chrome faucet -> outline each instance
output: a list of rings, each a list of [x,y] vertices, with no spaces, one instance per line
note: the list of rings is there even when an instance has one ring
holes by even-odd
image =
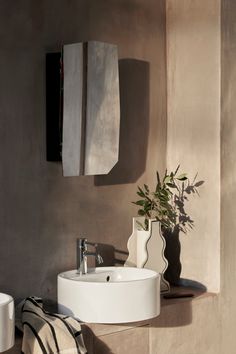
[[[94,256],[99,265],[103,263],[103,259],[100,254],[97,253],[97,251],[93,252],[88,252],[88,244],[89,244],[86,238],[81,238],[77,240],[77,273],[82,274],[87,274],[87,257],[90,256]],[[97,246],[95,243],[95,248],[96,250]]]

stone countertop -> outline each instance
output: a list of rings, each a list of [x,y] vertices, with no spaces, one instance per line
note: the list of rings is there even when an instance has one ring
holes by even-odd
[[[189,302],[193,301],[200,300],[207,297],[217,296],[217,294],[216,293],[208,292],[206,290],[194,287],[188,286],[189,287],[181,286],[177,286],[175,287],[171,287],[170,292],[165,294],[161,294],[161,307],[171,305],[173,305],[184,302]]]
[[[161,297],[161,307],[172,305],[177,305],[184,302],[189,302],[193,301],[200,300],[207,297],[217,296],[217,293],[210,293],[198,288],[190,287],[171,287],[170,293],[162,294]],[[82,328],[85,339],[85,343],[89,341],[89,337],[92,336],[100,337],[132,329],[138,327],[149,326],[151,321],[149,319],[144,321],[134,322],[130,323],[116,324],[107,324],[85,323],[81,323]],[[16,335],[15,346],[10,350],[3,352],[6,354],[17,354],[21,353],[21,349],[22,335],[20,331],[16,330]],[[193,295],[191,296],[176,298],[165,298],[166,294],[168,296],[173,294],[178,296],[185,295]]]

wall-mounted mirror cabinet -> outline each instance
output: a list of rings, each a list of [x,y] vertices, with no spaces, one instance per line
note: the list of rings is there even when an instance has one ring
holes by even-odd
[[[101,42],[91,41],[92,42],[70,44],[63,46],[62,54],[58,53],[47,54],[47,157],[48,161],[62,160],[63,176],[95,175],[107,174],[114,166],[118,162],[119,144],[120,118],[119,82],[118,61],[118,53],[116,45]]]

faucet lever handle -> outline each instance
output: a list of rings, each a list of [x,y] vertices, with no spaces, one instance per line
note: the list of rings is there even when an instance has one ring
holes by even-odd
[[[98,264],[102,264],[104,262],[102,256],[101,255],[97,253],[96,255],[96,259],[98,263]]]

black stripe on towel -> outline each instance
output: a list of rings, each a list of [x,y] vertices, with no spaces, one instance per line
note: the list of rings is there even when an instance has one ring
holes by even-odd
[[[31,302],[32,304],[39,308],[44,312],[43,308],[31,297],[27,297],[29,298],[26,298],[23,305],[21,309],[21,313],[22,312],[24,311],[24,307],[27,301]]]
[[[58,318],[65,326],[71,335],[75,342],[78,353],[80,354],[80,352],[79,348],[78,343],[73,332],[70,327],[64,319],[60,316],[56,314],[50,313],[46,311],[38,304],[36,300],[35,301],[32,297],[28,297],[25,301],[26,302],[27,300],[31,302],[33,304],[38,307],[46,314],[47,314],[52,317]],[[22,308],[22,312],[24,309],[24,304]],[[68,316],[64,316],[64,318],[68,318]],[[78,323],[80,322],[78,321],[77,321]]]
[[[81,335],[82,331],[78,331],[74,333],[75,338],[76,337],[80,335]]]
[[[38,303],[37,304],[38,300],[37,301],[31,297],[29,297],[25,300],[26,301],[24,302],[29,301],[36,306],[41,309],[43,313],[50,316],[54,316],[56,314],[52,313],[51,313],[43,309],[43,307],[41,307]],[[69,316],[62,316],[61,314],[60,318],[65,319],[69,318]],[[22,308],[22,312],[23,311],[25,303],[24,304]],[[80,322],[78,321],[77,321],[78,323]]]
[[[37,301],[37,303],[43,304],[42,298],[37,298],[39,297],[32,296],[31,298],[36,301]]]
[[[23,322],[23,326],[26,325],[29,327],[37,339],[40,347],[43,353],[43,354],[47,354],[47,352],[40,337],[38,335],[35,329],[27,322]]]
[[[57,351],[58,352],[60,351],[59,348],[57,339],[56,334],[54,327],[50,324],[50,322],[46,320],[46,319],[35,312],[34,311],[26,310],[21,311],[23,312],[32,313],[32,314],[37,316],[38,317],[39,317],[46,322],[49,326],[51,330],[55,344]]]
[[[77,341],[74,334],[72,330],[65,320],[58,315],[54,314],[50,314],[50,316],[57,318],[64,324],[69,332],[73,338],[75,342],[78,353],[80,353],[80,352]]]

